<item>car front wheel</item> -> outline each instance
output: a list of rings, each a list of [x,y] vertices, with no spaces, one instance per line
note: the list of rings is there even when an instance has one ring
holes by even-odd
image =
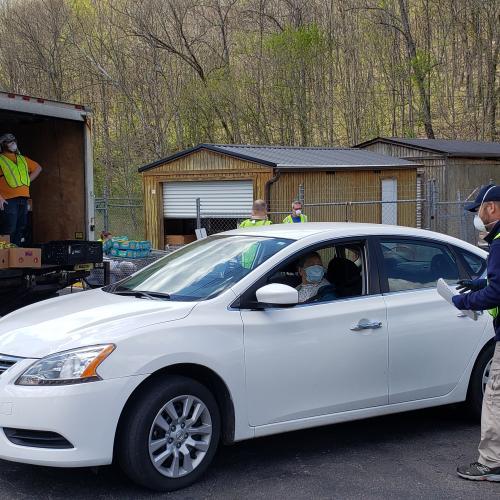
[[[156,381],[145,388],[129,409],[120,427],[117,448],[118,462],[127,475],[138,484],[157,491],[171,491],[185,487],[196,481],[206,470],[213,458],[218,444],[220,433],[220,415],[216,400],[206,387],[194,380],[179,376],[171,376]]]

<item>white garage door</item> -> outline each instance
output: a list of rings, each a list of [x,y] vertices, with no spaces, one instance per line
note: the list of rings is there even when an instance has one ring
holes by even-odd
[[[196,199],[200,197],[202,216],[218,218],[231,218],[250,215],[253,199],[253,183],[250,179],[245,181],[212,181],[190,182],[163,182],[164,218],[196,218]]]

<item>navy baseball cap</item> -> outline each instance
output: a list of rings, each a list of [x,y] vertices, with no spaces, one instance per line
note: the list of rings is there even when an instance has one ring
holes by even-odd
[[[465,209],[471,212],[475,212],[478,210],[482,203],[487,202],[496,201],[500,202],[500,186],[493,184],[489,184],[481,187],[474,201],[470,202],[465,205]]]

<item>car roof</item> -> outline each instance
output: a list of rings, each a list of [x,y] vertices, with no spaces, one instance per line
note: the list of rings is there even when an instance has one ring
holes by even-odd
[[[301,224],[274,224],[266,226],[250,227],[228,231],[222,234],[227,235],[246,235],[272,237],[299,240],[322,233],[326,236],[335,237],[363,236],[374,235],[403,236],[415,236],[423,238],[430,238],[457,245],[479,249],[462,240],[443,234],[417,228],[391,225],[361,223],[341,222],[309,222]]]

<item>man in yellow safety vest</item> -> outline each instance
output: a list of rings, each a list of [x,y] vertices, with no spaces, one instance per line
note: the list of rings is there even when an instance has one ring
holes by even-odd
[[[260,199],[253,201],[251,218],[245,220],[240,223],[239,228],[246,228],[270,225],[273,223],[267,218],[267,205],[265,201]],[[253,243],[247,250],[245,250],[241,256],[241,264],[243,268],[248,269],[252,268],[258,248],[258,244]]]
[[[35,180],[42,170],[40,165],[27,157],[20,154],[18,148],[16,139],[13,134],[8,133],[0,136],[0,234],[10,236],[11,242],[18,246],[22,245],[24,233],[27,224],[29,191],[31,182]]]
[[[239,228],[252,227],[262,226],[267,225],[271,225],[272,221],[269,220],[267,216],[267,206],[265,200],[258,199],[253,202],[252,209],[252,213],[251,218],[245,220],[240,223]]]
[[[481,188],[475,200],[464,207],[475,214],[474,225],[477,230],[481,232],[488,231],[484,239],[490,246],[487,262],[487,280],[483,277],[465,280],[460,280],[458,288],[462,293],[453,297],[453,303],[459,310],[488,310],[493,319],[495,348],[490,364],[488,382],[483,396],[481,420],[481,437],[479,447],[479,457],[477,461],[457,468],[458,475],[464,479],[500,482],[500,316],[499,312],[500,302],[500,186],[490,184]]]
[[[302,203],[297,200],[292,203],[292,207],[291,214],[284,218],[283,223],[301,223],[308,222],[308,217],[302,213]]]

